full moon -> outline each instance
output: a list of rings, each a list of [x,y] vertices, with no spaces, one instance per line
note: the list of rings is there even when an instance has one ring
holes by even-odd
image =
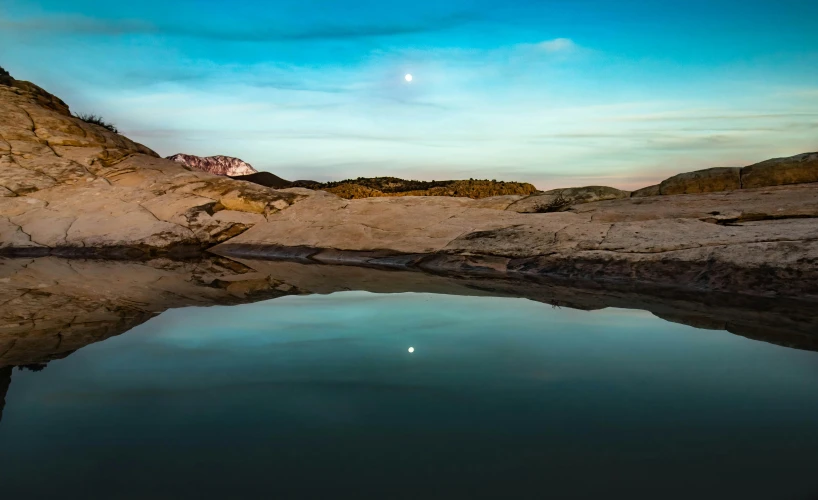
[[[415,347],[409,347],[408,350],[409,353],[413,353],[415,349],[413,348]]]
[[[411,82],[413,80],[413,76],[410,74],[406,74],[405,77],[404,77],[407,82]]]

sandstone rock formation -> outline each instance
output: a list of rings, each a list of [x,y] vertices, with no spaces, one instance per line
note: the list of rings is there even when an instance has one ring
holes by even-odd
[[[818,152],[797,155],[792,157],[771,159],[745,167],[741,171],[741,180],[742,188],[754,188],[818,182]]]
[[[679,174],[668,179],[657,185],[644,188],[633,192],[632,197],[645,197],[667,195],[706,193],[789,185],[818,182],[818,153],[805,153],[790,157],[772,159],[741,168],[714,168]]]
[[[565,211],[575,205],[600,201],[626,198],[630,197],[630,192],[604,186],[589,186],[585,187],[557,189],[519,199],[507,209],[522,213],[541,213]]]
[[[740,175],[741,169],[737,168],[712,168],[709,169],[686,173],[676,175],[660,183],[659,188],[660,195],[688,194],[704,193],[737,190],[741,188],[741,184]]]
[[[160,158],[148,148],[98,126],[73,117],[64,103],[33,84],[13,80],[11,85],[0,85],[0,249],[8,253],[93,253],[137,256],[141,254],[205,248],[236,235],[293,202],[297,197],[252,184],[193,170],[178,163]]]
[[[493,201],[458,198],[374,198],[346,201],[326,193],[298,189],[284,190],[307,198],[210,251],[227,256],[307,258],[318,262],[341,262],[401,267],[414,266],[439,272],[464,269],[581,279],[633,281],[679,287],[818,298],[818,183],[795,187],[737,191],[727,195],[707,194],[609,200],[575,206],[568,211],[552,213],[517,213],[505,197],[489,209],[479,204]]]
[[[98,126],[74,118],[63,103],[40,88],[2,76],[9,85],[0,86],[0,250],[7,254],[99,254],[136,257],[204,249],[229,257],[304,258],[313,261],[428,269],[437,272],[509,273],[518,276],[540,276],[620,282],[818,299],[818,182],[802,183],[817,179],[818,153],[768,161],[739,170],[736,190],[736,169],[717,169],[676,176],[654,187],[631,194],[604,186],[547,191],[484,197],[482,181],[464,181],[427,188],[446,191],[444,196],[408,196],[407,185],[392,186],[390,178],[362,179],[401,196],[346,200],[328,192],[299,188],[277,190],[199,171],[159,157],[148,148]]]
[[[70,115],[69,108],[67,104],[57,97],[49,93],[31,82],[16,80],[4,69],[0,66],[0,85],[11,87],[20,90],[24,91],[39,105],[51,110],[64,114]]]
[[[183,164],[188,167],[201,171],[218,175],[231,176],[243,176],[258,173],[251,165],[238,158],[220,155],[206,157],[184,154],[179,153],[168,157],[166,159]]]

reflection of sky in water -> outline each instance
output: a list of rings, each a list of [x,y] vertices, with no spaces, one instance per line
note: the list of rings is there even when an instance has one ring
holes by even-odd
[[[557,308],[525,300],[409,294],[384,295],[352,292],[324,296],[290,297],[250,305],[169,311],[124,335],[88,347],[36,373],[15,371],[0,432],[0,473],[7,493],[41,488],[43,493],[132,491],[135,498],[165,490],[171,498],[233,495],[238,485],[250,496],[264,492],[298,498],[347,488],[379,498],[430,497],[517,495],[598,498],[626,484],[636,498],[749,498],[801,498],[818,484],[810,472],[818,457],[818,354],[787,349],[717,331],[700,330],[663,321],[643,312],[618,310],[588,312]],[[50,481],[40,484],[34,479],[47,471]]]

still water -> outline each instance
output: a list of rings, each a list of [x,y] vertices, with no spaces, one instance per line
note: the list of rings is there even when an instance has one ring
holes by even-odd
[[[230,307],[186,308],[167,311],[125,334],[88,346],[38,372],[14,369],[0,428],[0,490],[4,498],[380,498],[460,498],[811,499],[818,491],[818,353],[790,349],[721,332],[668,323],[645,312],[617,309],[589,312],[557,308],[524,299],[450,296],[415,293],[381,295],[346,291],[329,295],[295,296]]]

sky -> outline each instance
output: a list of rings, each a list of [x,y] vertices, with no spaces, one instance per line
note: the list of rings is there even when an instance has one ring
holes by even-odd
[[[17,78],[35,82],[65,100],[75,112],[95,113],[116,124],[122,133],[162,154],[231,155],[288,179],[338,180],[352,177],[386,175],[425,180],[477,178],[528,181],[542,189],[586,185],[606,185],[627,189],[643,187],[680,172],[719,166],[742,166],[766,159],[818,150],[818,2],[811,0],[471,0],[334,0],[279,0],[98,2],[94,0],[0,0],[0,65]]]

